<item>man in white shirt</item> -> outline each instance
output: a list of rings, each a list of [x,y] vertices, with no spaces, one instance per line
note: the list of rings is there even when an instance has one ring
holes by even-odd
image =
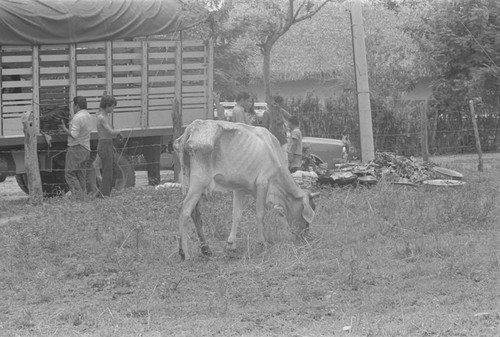
[[[89,163],[90,153],[90,134],[92,126],[91,117],[87,110],[87,102],[85,97],[78,96],[73,99],[74,111],[75,113],[69,124],[69,130],[63,122],[61,127],[68,136],[68,147],[66,155],[65,172],[65,178],[72,194],[78,199],[83,199],[86,189],[86,182],[91,170],[87,167]]]

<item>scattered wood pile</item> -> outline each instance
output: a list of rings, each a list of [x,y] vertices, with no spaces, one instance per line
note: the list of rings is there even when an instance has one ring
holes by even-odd
[[[436,181],[442,179],[461,179],[462,175],[455,171],[441,168],[431,161],[425,162],[388,152],[377,152],[374,160],[368,163],[350,163],[338,164],[335,169],[327,170],[319,166],[315,166],[315,170],[318,175],[317,183],[321,185],[343,186],[348,185],[370,185],[375,184],[382,179],[389,182],[397,184],[404,184],[416,186],[425,182]]]

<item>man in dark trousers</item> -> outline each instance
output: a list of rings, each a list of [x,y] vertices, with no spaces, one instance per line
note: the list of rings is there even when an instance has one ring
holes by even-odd
[[[102,164],[102,180],[98,191],[95,197],[105,197],[110,196],[111,192],[113,175],[113,163],[114,157],[113,138],[117,136],[122,139],[120,131],[112,128],[109,118],[117,103],[114,97],[105,95],[101,98],[97,120],[98,144],[97,151]]]

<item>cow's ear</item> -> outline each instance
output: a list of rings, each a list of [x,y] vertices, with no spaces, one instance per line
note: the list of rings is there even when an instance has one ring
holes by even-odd
[[[309,223],[312,223],[315,213],[314,211],[308,203],[304,203],[304,207],[302,213],[303,218]]]

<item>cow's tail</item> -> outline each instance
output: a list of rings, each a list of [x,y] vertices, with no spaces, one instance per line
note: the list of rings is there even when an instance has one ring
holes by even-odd
[[[189,171],[190,167],[186,161],[189,161],[189,156],[185,156],[185,147],[186,141],[188,137],[186,137],[186,133],[183,133],[180,137],[175,140],[174,144],[174,148],[178,158],[180,167],[179,176],[180,182],[182,187],[182,191],[183,195],[186,195],[188,190],[189,184],[189,177],[190,173]]]

